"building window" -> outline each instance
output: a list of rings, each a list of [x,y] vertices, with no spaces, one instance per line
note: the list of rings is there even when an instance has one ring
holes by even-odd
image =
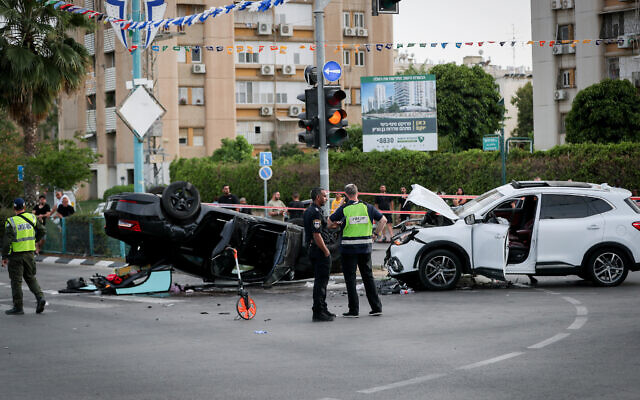
[[[354,27],[357,28],[364,28],[364,13],[360,12],[355,12],[354,15]]]
[[[556,40],[574,40],[574,28],[572,24],[569,24],[565,25],[558,25],[557,31],[557,35]]]
[[[300,59],[300,53],[294,53],[294,57],[293,58],[294,60],[294,64],[297,65],[301,64]]]
[[[353,90],[354,92],[355,101],[353,104],[359,105],[361,102],[361,89],[355,89]]]
[[[87,101],[87,110],[95,110],[96,108],[96,96],[95,94],[91,94],[86,97]]]
[[[189,145],[188,140],[189,132],[189,128],[179,128],[179,144],[182,145]]]
[[[620,74],[619,59],[618,57],[612,57],[607,59],[608,78],[613,79],[618,79],[620,78]]]
[[[204,88],[202,87],[194,87],[192,88],[191,89],[191,104],[196,105],[204,105]]]
[[[346,97],[344,101],[345,103],[345,104],[349,105],[352,104],[351,97],[352,99],[352,90],[350,89],[344,89]]]
[[[116,102],[116,98],[115,91],[107,91],[109,92],[105,92],[105,107],[107,108],[111,107],[115,107]]]
[[[288,99],[287,93],[277,93],[276,96],[276,100],[277,104],[287,104],[287,97]]]
[[[242,53],[238,53],[238,63],[242,64],[249,63],[259,63],[259,53],[240,52]]]
[[[111,51],[111,52],[104,53],[104,67],[106,68],[110,68],[115,67],[115,52]]]
[[[177,17],[182,17],[202,13],[204,10],[204,6],[200,5],[190,4],[177,4],[176,9]],[[182,32],[185,30],[183,25],[177,25],[177,31]]]
[[[186,63],[186,52],[184,47],[182,46],[181,45],[177,53],[177,62],[182,63]]]
[[[565,113],[561,113],[560,116],[560,133],[562,134],[566,134],[566,118],[567,114]]]
[[[625,33],[624,24],[624,13],[620,12],[621,13],[612,13],[602,15],[603,21],[601,29],[600,38],[605,39],[616,39]]]
[[[355,66],[364,66],[365,64],[365,52],[363,51],[358,51],[356,52],[355,53]]]
[[[561,74],[560,80],[561,78],[560,86],[563,88],[574,88],[575,86],[575,69],[562,69],[561,72],[560,76]]]
[[[350,13],[348,12],[343,12],[343,28],[347,28],[351,26],[350,21]]]
[[[200,48],[192,48],[191,51],[191,62],[194,63],[201,63],[202,61],[202,53]]]
[[[189,128],[191,132],[192,143],[190,144],[193,146],[204,146],[204,128]]]
[[[179,87],[178,98],[179,105],[204,105],[204,87]]]
[[[179,105],[187,105],[188,103],[189,94],[188,93],[188,88],[184,87],[179,87]]]
[[[350,54],[351,54],[349,50],[343,50],[343,65],[346,66],[350,65]]]

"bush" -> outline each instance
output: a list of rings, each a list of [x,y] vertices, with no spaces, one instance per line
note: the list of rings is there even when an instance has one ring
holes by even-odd
[[[112,187],[106,190],[105,191],[103,197],[104,201],[107,201],[110,196],[117,194],[128,192],[134,192],[134,187],[133,183],[128,185],[120,185]]]

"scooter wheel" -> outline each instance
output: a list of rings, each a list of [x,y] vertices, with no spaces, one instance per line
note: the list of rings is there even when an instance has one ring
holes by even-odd
[[[248,302],[248,308],[245,302],[245,298],[241,297],[238,299],[236,307],[238,315],[243,319],[248,320],[252,319],[256,314],[256,309],[257,311],[256,305],[253,299],[247,296]]]

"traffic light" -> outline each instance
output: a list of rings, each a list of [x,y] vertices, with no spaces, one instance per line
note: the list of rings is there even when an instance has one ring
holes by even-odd
[[[300,119],[298,124],[300,128],[304,128],[306,130],[298,134],[298,142],[307,144],[307,147],[320,148],[319,139],[318,112],[318,108],[317,95],[318,97],[317,87],[306,89],[304,94],[297,95],[298,100],[305,102],[305,112],[298,115]]]
[[[399,4],[400,0],[375,0],[375,8],[373,11],[373,15],[375,16],[379,14],[399,14]]]
[[[347,114],[342,108],[342,102],[346,97],[346,93],[337,86],[324,86],[325,98],[325,108],[327,121],[326,124],[326,141],[328,147],[336,147],[341,146],[342,142],[348,138],[346,127],[348,123],[346,119]]]

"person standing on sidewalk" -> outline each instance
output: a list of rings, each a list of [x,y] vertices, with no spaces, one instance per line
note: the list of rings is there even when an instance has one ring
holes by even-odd
[[[325,243],[325,239],[327,236],[327,221],[323,212],[323,207],[327,200],[327,195],[326,191],[319,188],[315,188],[309,193],[313,203],[304,211],[303,217],[308,257],[313,267],[314,273],[313,300],[313,313],[312,322],[334,321],[335,315],[329,312],[326,301],[326,291],[331,269],[331,258],[330,253]]]
[[[383,242],[390,243],[393,236],[393,221],[392,223],[393,214],[384,211],[389,211],[393,210],[394,203],[392,197],[386,195],[386,185],[381,185],[379,189],[381,195],[375,197],[375,203],[377,208],[382,212],[386,219],[388,223],[386,226],[386,230],[389,234],[389,238],[385,240],[384,232],[385,230],[383,225],[383,229],[377,231],[383,234],[378,238],[377,242]]]
[[[328,219],[329,227],[334,228],[342,223],[341,260],[348,297],[348,312],[342,314],[348,318],[357,318],[359,314],[359,301],[356,286],[356,266],[360,272],[369,304],[371,308],[370,315],[377,316],[382,315],[382,305],[377,292],[373,275],[371,258],[372,246],[372,231],[373,221],[377,222],[378,235],[382,232],[387,221],[385,217],[373,206],[358,200],[358,192],[356,184],[349,184],[344,187],[348,201],[336,210]]]
[[[23,198],[16,198],[14,202],[14,211],[16,215],[7,219],[5,226],[4,243],[2,251],[2,266],[8,268],[11,283],[13,302],[13,308],[4,312],[9,315],[24,315],[23,306],[22,279],[24,279],[37,301],[36,313],[42,313],[46,304],[43,293],[36,279],[36,266],[34,254],[36,249],[36,242],[42,238],[46,231],[35,215],[25,212]]]

